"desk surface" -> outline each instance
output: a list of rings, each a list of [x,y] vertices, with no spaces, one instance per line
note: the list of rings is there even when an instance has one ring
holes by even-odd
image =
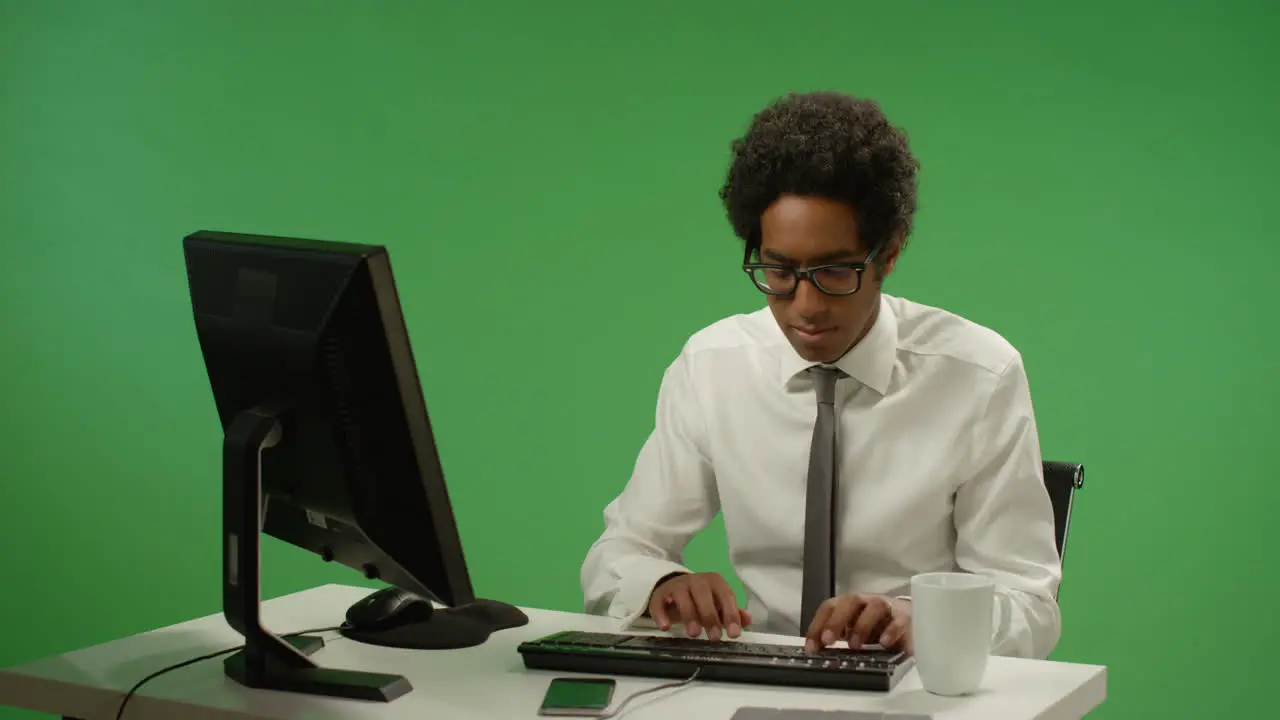
[[[519,642],[565,629],[617,631],[619,622],[610,618],[541,610],[526,610],[531,620],[528,626],[499,632],[479,647],[447,651],[416,651],[367,646],[326,632],[329,643],[312,657],[322,666],[403,674],[411,681],[414,691],[388,704],[318,698],[244,688],[224,676],[221,657],[174,670],[148,682],[126,707],[125,720],[155,720],[178,717],[188,720],[366,720],[399,718],[455,720],[533,718],[550,678],[563,673],[525,670],[516,649]],[[704,682],[635,699],[620,717],[630,720],[667,720],[686,717],[728,720],[740,706],[753,706],[914,713],[941,720],[1011,718],[1080,719],[1106,698],[1106,667],[994,657],[980,692],[966,698],[943,698],[924,693],[913,671],[891,693],[864,693]],[[167,666],[240,644],[242,640],[218,614],[0,671],[0,704],[87,720],[113,720],[124,692],[144,677]],[[264,623],[277,634],[338,624],[348,606],[370,591],[359,587],[328,585],[265,602]],[[659,680],[619,677],[616,700],[636,691],[663,683]],[[744,640],[800,644],[801,638],[745,633]]]

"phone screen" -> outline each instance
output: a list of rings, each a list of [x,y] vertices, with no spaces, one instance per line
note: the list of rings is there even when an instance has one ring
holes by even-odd
[[[598,714],[608,708],[617,681],[609,678],[555,678],[550,682],[540,710],[541,715],[590,716]]]

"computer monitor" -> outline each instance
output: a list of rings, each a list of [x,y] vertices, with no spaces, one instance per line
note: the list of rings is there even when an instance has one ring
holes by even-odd
[[[245,637],[245,647],[226,661],[226,674],[248,686],[331,696],[389,701],[412,689],[401,676],[321,668],[308,657],[322,644],[317,637],[279,637],[262,626],[260,616],[260,531],[448,608],[425,611],[410,632],[345,632],[356,640],[399,647],[454,648],[480,644],[495,630],[528,622],[522,612],[508,605],[475,599],[438,456],[386,249],[380,246],[203,231],[184,238],[185,261],[196,331],[223,434],[223,608],[228,623]]]

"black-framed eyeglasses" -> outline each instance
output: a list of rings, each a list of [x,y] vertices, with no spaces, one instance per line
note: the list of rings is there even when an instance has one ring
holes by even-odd
[[[828,295],[841,296],[852,295],[860,289],[863,272],[874,262],[874,251],[863,261],[826,264],[803,269],[781,264],[761,263],[744,263],[743,269],[760,291],[772,295],[789,295],[795,292],[801,280],[808,280],[820,291]]]

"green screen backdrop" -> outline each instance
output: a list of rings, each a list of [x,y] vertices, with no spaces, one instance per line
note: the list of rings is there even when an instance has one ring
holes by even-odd
[[[580,610],[579,566],[649,429],[660,375],[690,333],[723,316],[760,307],[716,198],[731,141],[764,103],[787,91],[834,88],[877,98],[910,134],[923,166],[919,226],[888,290],[949,309],[1003,332],[1026,356],[1046,458],[1085,462],[1062,593],[1065,632],[1054,659],[1110,665],[1110,696],[1097,718],[1265,717],[1280,630],[1275,614],[1276,404],[1276,234],[1279,14],[1269,3],[696,2],[336,2],[0,0],[0,549],[1,665],[11,665],[219,611],[219,433],[187,299],[180,238],[196,229],[283,234],[389,245],[473,578],[479,594],[537,607]],[[274,596],[329,582],[367,584],[361,576],[271,540],[263,562],[267,594]],[[687,554],[694,568],[729,572],[718,522]]]

